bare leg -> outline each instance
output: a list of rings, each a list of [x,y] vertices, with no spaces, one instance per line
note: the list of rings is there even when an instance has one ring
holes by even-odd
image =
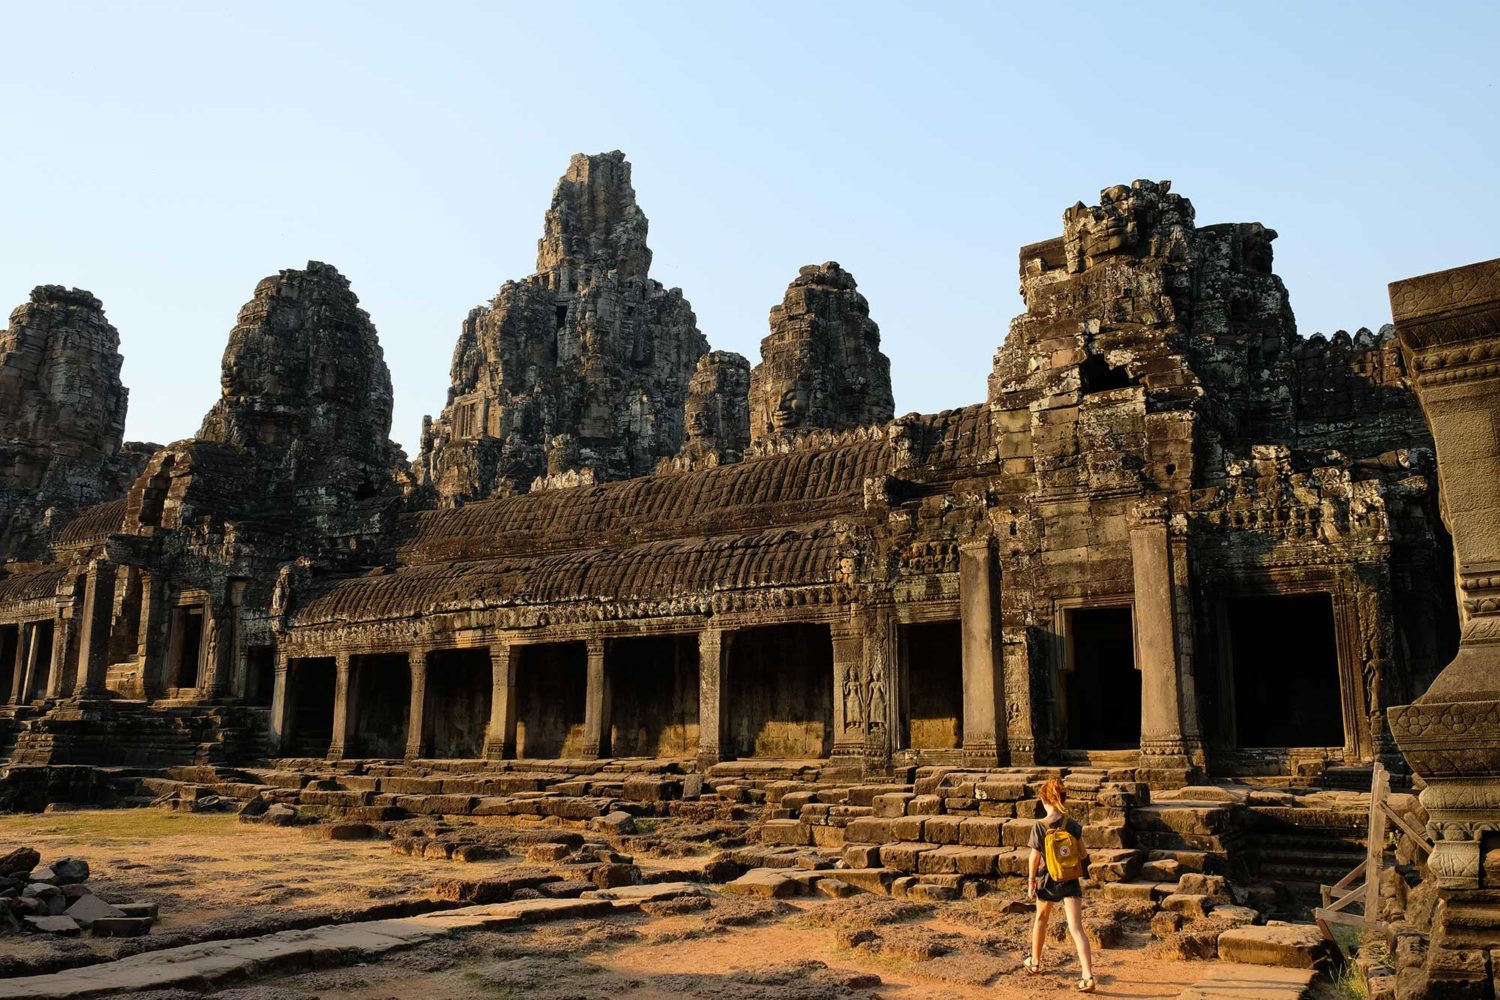
[[[1093,979],[1091,948],[1082,924],[1081,899],[1077,897],[1069,897],[1064,900],[1064,908],[1069,930],[1074,942],[1080,964],[1082,979]]]
[[[1036,910],[1032,932],[1032,960],[1034,965],[1040,969],[1047,927],[1049,920],[1052,903],[1038,899],[1036,903]]]

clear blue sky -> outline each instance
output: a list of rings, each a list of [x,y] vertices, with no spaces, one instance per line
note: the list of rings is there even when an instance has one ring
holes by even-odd
[[[1063,208],[1134,177],[1167,178],[1196,205],[1199,223],[1258,220],[1280,231],[1275,254],[1304,334],[1388,322],[1387,281],[1500,254],[1496,181],[1500,150],[1500,5],[1389,3],[1188,4],[582,3],[0,3],[6,54],[0,98],[0,308],[9,311],[39,282],[83,286],[98,295],[122,336],[131,438],[167,441],[191,435],[218,392],[218,363],[236,312],[262,276],[318,258],[342,269],[377,325],[396,384],[395,439],[414,451],[421,417],[444,404],[451,350],[466,310],[530,270],[551,189],[573,151],[626,150],[650,225],[656,278],[684,289],[711,344],[757,358],[769,311],[801,264],[837,259],[859,279],[892,361],[898,412],[935,410],[982,400],[992,355],[1018,311],[1016,250],[1059,233]]]

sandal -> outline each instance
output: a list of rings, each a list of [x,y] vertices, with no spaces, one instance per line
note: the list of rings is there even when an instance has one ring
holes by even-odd
[[[1029,975],[1037,975],[1042,972],[1042,968],[1028,956],[1023,961],[1023,968]]]
[[[1076,988],[1077,991],[1083,993],[1094,993],[1096,985],[1095,977],[1088,977],[1080,980]]]

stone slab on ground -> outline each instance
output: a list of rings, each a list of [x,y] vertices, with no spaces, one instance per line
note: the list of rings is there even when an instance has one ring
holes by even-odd
[[[1228,963],[1219,963],[1206,976],[1180,993],[1179,1000],[1302,1000],[1313,996],[1312,987],[1317,974],[1313,970]]]
[[[1319,969],[1330,959],[1330,945],[1315,925],[1280,924],[1268,926],[1241,926],[1224,931],[1219,938],[1219,956],[1221,961],[1266,966],[1276,966],[1298,969]]]
[[[776,869],[758,868],[723,886],[722,891],[731,894],[776,898],[796,895],[803,889],[798,883],[782,874]]]
[[[639,899],[537,899],[437,911],[410,917],[351,923],[196,944],[141,953],[124,959],[43,975],[0,980],[0,1000],[27,998],[84,998],[136,991],[176,989],[204,992],[227,983],[282,970],[297,970],[344,963],[351,954],[373,956],[458,931],[577,916],[590,916],[638,909]]]

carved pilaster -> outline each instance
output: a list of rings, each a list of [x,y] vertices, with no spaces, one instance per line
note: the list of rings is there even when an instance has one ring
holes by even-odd
[[[997,766],[1006,751],[1006,733],[1005,680],[1000,659],[999,581],[993,546],[987,538],[964,543],[959,549],[959,592],[962,639],[963,705],[962,756],[976,766]]]
[[[328,759],[338,760],[349,754],[354,749],[357,714],[356,694],[353,659],[350,654],[341,651],[336,658],[336,682],[332,739],[328,753]]]
[[[289,687],[290,663],[285,653],[278,652],[276,661],[272,702],[269,720],[269,730],[268,739],[270,752],[274,754],[284,752],[290,735],[290,720],[292,707],[291,694]]]
[[[406,735],[405,758],[412,759],[427,757],[430,752],[427,739],[427,655],[425,651],[413,651],[408,654],[409,682],[409,710]]]
[[[581,752],[585,758],[595,758],[608,752],[610,725],[610,700],[609,679],[606,662],[606,645],[604,639],[592,638],[587,641],[587,681],[584,742]]]
[[[1500,259],[1393,283],[1389,291],[1399,340],[1435,440],[1443,516],[1453,538],[1463,625],[1458,655],[1414,703],[1389,709],[1391,732],[1411,767],[1426,785],[1421,794],[1434,847],[1427,864],[1440,896],[1429,925],[1430,941],[1424,962],[1398,968],[1398,989],[1403,998],[1485,996],[1493,988],[1493,951],[1472,945],[1474,928],[1500,928],[1500,886],[1484,863],[1486,852],[1500,846],[1500,534],[1494,527],[1500,520],[1500,332]]]
[[[700,768],[704,770],[724,759],[725,738],[723,700],[728,674],[728,659],[734,633],[718,628],[706,628],[698,633],[699,663],[699,741],[698,760]]]
[[[483,753],[486,759],[496,760],[514,758],[517,753],[516,738],[517,724],[516,681],[521,647],[515,644],[502,642],[490,646],[492,690],[491,697],[491,713]]]

